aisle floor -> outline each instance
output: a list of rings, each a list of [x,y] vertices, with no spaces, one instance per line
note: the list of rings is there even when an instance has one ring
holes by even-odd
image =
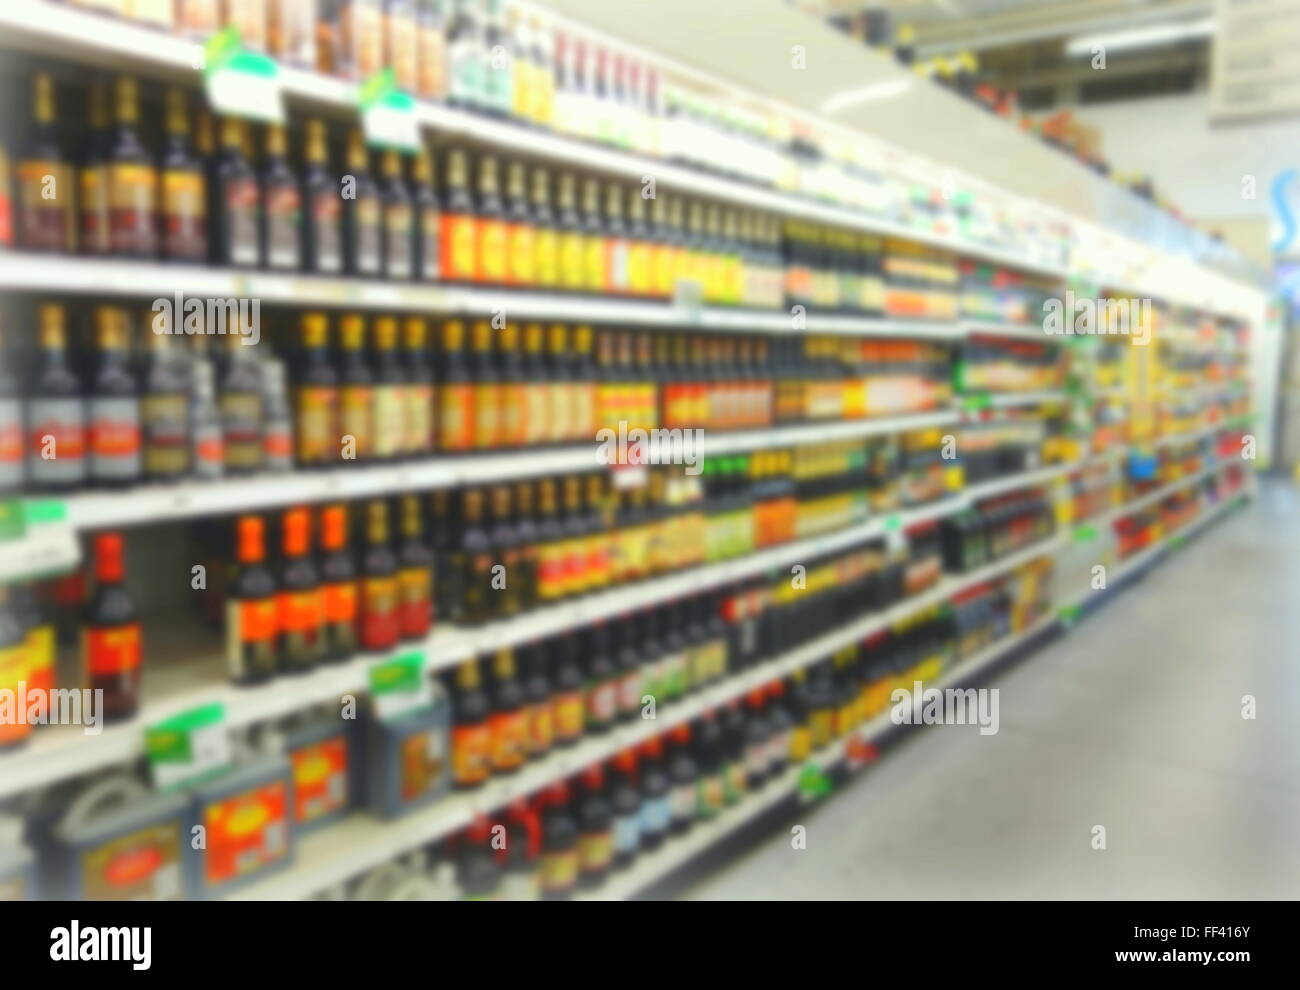
[[[984,686],[1000,688],[1000,732],[982,737],[975,726],[931,726],[916,731],[835,795],[791,822],[806,827],[806,849],[793,849],[791,833],[782,828],[683,891],[693,899],[1020,898],[1300,898],[1300,491],[1280,484],[1261,486],[1258,501],[1209,528],[1070,631],[993,676]],[[1106,827],[1106,850],[1092,849],[1095,825]],[[1242,718],[1244,695],[1256,699],[1257,718]]]

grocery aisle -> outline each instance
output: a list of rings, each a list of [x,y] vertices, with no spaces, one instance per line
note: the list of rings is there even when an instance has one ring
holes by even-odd
[[[1291,486],[1261,485],[1259,501],[1226,519],[1107,603],[1103,612],[988,682],[1000,688],[1000,733],[982,738],[971,726],[939,726],[915,733],[829,801],[790,821],[807,827],[807,850],[792,851],[788,831],[778,832],[685,891],[692,898],[1293,898],[1300,883],[1300,789],[1300,610],[1300,494]],[[1246,693],[1257,698],[1258,719],[1243,720],[1240,701]],[[1107,828],[1107,850],[1091,849],[1091,829],[1099,823]]]

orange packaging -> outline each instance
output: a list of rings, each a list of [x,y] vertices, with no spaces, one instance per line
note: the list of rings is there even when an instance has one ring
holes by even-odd
[[[442,213],[440,217],[440,229],[439,240],[441,255],[441,271],[445,280],[472,282],[481,280],[479,269],[480,252],[479,245],[479,220],[471,214]]]
[[[454,726],[451,733],[452,750],[451,757],[453,783],[459,787],[473,787],[485,782],[490,773],[493,737],[489,722],[473,725]]]
[[[204,879],[208,885],[219,885],[264,868],[288,855],[288,786],[284,780],[276,780],[235,795],[210,802],[203,810],[202,817],[207,839]]]

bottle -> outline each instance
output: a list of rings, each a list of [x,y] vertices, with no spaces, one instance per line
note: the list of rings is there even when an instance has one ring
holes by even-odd
[[[3,336],[3,326],[0,324],[0,498],[20,490],[26,480],[24,424],[24,404],[17,378],[13,372],[12,349],[6,348]]]
[[[603,293],[611,291],[610,273],[606,265],[610,251],[608,234],[601,209],[600,181],[593,177],[588,177],[583,181],[582,194],[581,225],[583,232],[583,289],[588,292]]]
[[[693,753],[698,770],[695,815],[702,820],[710,820],[720,813],[725,804],[725,786],[723,762],[723,734],[717,718],[707,711],[704,717],[697,722],[693,732]]]
[[[142,460],[143,473],[147,480],[165,482],[177,481],[191,472],[190,435],[190,403],[187,378],[174,347],[171,334],[154,332],[146,335],[148,354],[143,378],[140,408]]]
[[[221,154],[215,169],[211,195],[212,206],[208,213],[212,220],[214,262],[219,265],[247,268],[260,267],[262,263],[260,201],[257,177],[245,154],[245,135],[243,122],[236,117],[224,117],[221,122]]]
[[[79,245],[82,252],[93,255],[107,255],[110,250],[109,234],[108,165],[113,146],[113,138],[110,122],[107,85],[101,80],[92,80],[87,93],[88,135],[86,153],[79,171]]]
[[[497,651],[492,660],[493,688],[491,701],[492,711],[489,721],[491,738],[490,766],[493,773],[509,774],[519,770],[526,758],[528,724],[524,693],[517,676],[514,653],[507,647]]]
[[[425,100],[440,101],[446,97],[447,87],[447,61],[444,0],[420,0],[417,16],[417,28],[418,48],[417,56],[418,74],[417,94]]]
[[[501,417],[501,383],[499,370],[493,354],[493,330],[490,322],[484,319],[473,322],[472,331],[473,428],[473,449],[481,451],[493,449],[500,445]]]
[[[443,281],[469,283],[478,281],[480,256],[478,220],[475,205],[470,193],[468,159],[464,149],[454,148],[448,151],[445,163],[443,208],[440,219],[439,248],[441,253],[440,266]]]
[[[514,64],[510,35],[505,29],[505,22],[501,0],[484,0],[485,8],[483,46],[487,56],[484,63],[483,92],[480,109],[495,116],[509,116],[512,110],[514,90],[513,82]]]
[[[226,474],[246,474],[258,471],[264,466],[263,441],[263,428],[265,411],[262,374],[258,362],[246,354],[242,334],[232,333],[225,338],[228,351],[220,387],[220,412],[222,424]]]
[[[589,889],[600,886],[612,868],[614,856],[614,812],[605,794],[603,770],[598,763],[585,770],[582,776],[582,792],[577,805],[577,814],[579,825],[579,886]]]
[[[375,396],[374,381],[363,350],[365,328],[363,318],[358,314],[345,314],[340,321],[339,426],[341,430],[339,460],[346,464],[364,463],[372,457],[375,443]]]
[[[638,626],[631,616],[625,615],[619,618],[615,625],[616,706],[618,721],[628,722],[636,718],[641,712],[644,675],[642,668],[642,656],[637,636]]]
[[[366,541],[360,567],[361,577],[359,612],[359,642],[362,650],[374,653],[383,653],[395,647],[400,637],[398,561],[389,544],[388,504],[380,498],[367,503]]]
[[[414,495],[404,495],[401,500],[401,542],[398,553],[398,578],[400,598],[399,613],[400,636],[406,641],[421,642],[427,637],[432,626],[434,602],[433,581],[433,553],[424,542],[420,499]]]
[[[89,386],[87,409],[89,432],[89,472],[92,483],[109,486],[126,486],[138,481],[141,473],[140,422],[140,403],[138,387],[128,366],[126,352],[125,313],[118,307],[102,306],[95,310],[95,320],[98,366]]]
[[[502,886],[502,899],[513,901],[537,901],[540,897],[540,868],[541,826],[539,817],[524,799],[518,799],[507,811],[506,853],[505,876]]]
[[[536,601],[543,604],[555,601],[564,594],[566,559],[566,536],[558,512],[556,485],[554,479],[543,479],[538,484],[538,517],[536,529],[536,540],[537,552],[535,592]]]
[[[523,162],[516,160],[510,163],[507,169],[506,194],[506,268],[505,281],[513,287],[531,287],[536,284],[537,250],[535,232],[528,200],[527,177],[526,167]]]
[[[382,183],[380,196],[383,206],[384,254],[384,275],[388,278],[407,281],[415,278],[416,229],[410,194],[406,187],[401,158],[396,151],[389,150],[384,153],[381,161]]]
[[[191,369],[192,390],[190,406],[191,438],[191,457],[194,477],[202,479],[213,479],[221,477],[225,471],[225,434],[215,392],[215,378],[212,364],[205,357],[192,362]]]
[[[283,517],[283,553],[277,602],[279,639],[278,652],[281,669],[288,673],[303,673],[312,669],[323,659],[325,644],[323,631],[324,613],[320,576],[310,554],[310,516],[307,509],[300,508],[288,511]]]
[[[541,892],[543,900],[557,901],[571,898],[576,887],[580,870],[580,829],[568,807],[569,793],[566,783],[556,783],[544,793],[544,810],[542,816]]]
[[[49,609],[43,605],[29,584],[17,583],[10,586],[12,609],[24,631],[23,647],[25,654],[27,696],[44,698],[48,708],[56,682],[56,635],[54,621]],[[4,675],[0,673],[0,683],[4,682]]]
[[[613,853],[612,868],[617,869],[625,868],[633,862],[641,848],[642,814],[642,795],[637,783],[637,759],[635,750],[629,749],[618,753],[611,767],[607,796],[613,815]]]
[[[388,0],[384,7],[384,64],[393,71],[394,85],[400,90],[407,93],[415,93],[417,85],[417,60],[419,39],[416,28],[416,0]]]
[[[525,748],[528,759],[539,759],[549,753],[554,743],[554,715],[551,683],[547,674],[546,665],[548,654],[545,642],[537,642],[521,648],[519,652],[526,721]]]
[[[490,721],[491,706],[487,693],[482,689],[477,659],[468,659],[456,667],[451,736],[451,772],[453,786],[461,791],[480,787],[488,778],[492,768],[493,740]]]
[[[105,721],[117,721],[132,717],[138,709],[142,660],[141,630],[134,603],[125,586],[122,537],[116,533],[102,533],[95,538],[93,556],[95,589],[86,608],[83,630],[83,660],[86,688],[103,692],[101,710]]]
[[[227,661],[231,679],[240,684],[253,684],[265,681],[274,676],[278,669],[279,609],[276,580],[266,564],[264,522],[261,517],[250,515],[239,517],[236,527],[236,539],[238,572],[227,601],[226,631]]]
[[[302,202],[298,178],[290,168],[286,159],[286,141],[283,127],[277,124],[267,126],[264,165],[261,181],[263,200],[262,216],[263,224],[263,255],[267,267],[273,270],[297,271],[302,269]]]
[[[523,375],[523,361],[518,324],[511,319],[495,334],[497,349],[495,365],[499,379],[498,447],[517,448],[525,445],[527,424],[526,419],[526,391]]]
[[[604,258],[602,263],[606,276],[608,292],[623,295],[630,294],[632,289],[629,268],[630,241],[623,213],[623,189],[619,183],[611,182],[606,185],[605,208],[605,226],[607,233],[604,244]]]
[[[405,438],[405,374],[400,365],[397,351],[398,337],[397,318],[385,315],[375,318],[373,325],[373,399],[372,454],[376,461],[391,461],[401,456]]]
[[[601,622],[590,627],[587,631],[584,693],[586,697],[585,729],[598,734],[613,728],[618,715],[618,700],[619,672],[612,653],[611,633],[608,624]]]
[[[587,285],[585,262],[585,239],[583,222],[578,212],[576,178],[571,172],[560,173],[557,195],[556,228],[558,232],[558,251],[559,287],[567,291],[584,291]]]
[[[282,361],[268,357],[259,363],[263,394],[262,445],[263,469],[270,471],[287,471],[292,469],[294,458],[293,422],[288,394],[286,367]]]
[[[494,155],[484,154],[478,160],[476,205],[477,209],[477,236],[479,257],[476,268],[477,281],[492,285],[500,285],[507,281],[509,257],[505,210],[500,191],[498,160]]]
[[[746,715],[743,730],[743,764],[747,787],[752,790],[759,788],[770,778],[770,754],[771,741],[776,729],[776,722],[768,718],[765,692],[761,687],[748,693],[745,700]]]
[[[553,324],[547,332],[546,441],[550,443],[560,443],[574,439],[574,426],[573,415],[576,405],[572,392],[576,387],[568,347],[568,330],[563,324]]]
[[[347,545],[348,532],[347,511],[343,504],[325,507],[321,516],[320,544],[322,553],[320,565],[323,619],[322,634],[322,660],[335,662],[351,659],[358,651],[357,626],[358,612],[358,589],[355,566]]]
[[[116,255],[141,258],[155,258],[159,252],[157,187],[159,178],[152,158],[142,145],[136,130],[138,123],[138,89],[134,79],[120,76],[114,85],[117,114],[117,135],[107,170],[110,230],[109,239],[110,252]]]
[[[207,259],[208,245],[206,205],[207,201],[206,179],[203,165],[188,147],[189,115],[185,91],[177,87],[169,87],[166,93],[166,121],[167,145],[162,161],[159,193],[161,250],[165,259],[201,263]]]
[[[592,353],[593,333],[590,326],[581,325],[576,328],[573,336],[574,356],[572,364],[573,386],[569,394],[571,399],[570,426],[572,439],[588,443],[594,436],[596,429],[596,393],[595,372]]]
[[[448,86],[447,99],[451,105],[468,110],[476,110],[484,107],[488,55],[474,0],[453,0],[453,11],[447,31]]]
[[[490,488],[490,528],[488,537],[494,562],[494,579],[491,584],[493,606],[491,610],[494,616],[501,618],[510,618],[519,613],[521,606],[521,587],[524,576],[521,566],[521,553],[511,511],[511,492],[508,485],[500,484]]]
[[[640,791],[641,795],[640,826],[639,833],[641,850],[650,851],[657,849],[668,835],[672,824],[673,815],[672,800],[672,785],[664,765],[661,739],[657,736],[647,741],[642,747]]]
[[[348,135],[346,161],[355,196],[344,200],[343,222],[345,269],[348,274],[361,277],[379,277],[383,269],[383,208],[377,184],[369,172],[369,157],[361,130],[354,128]]]
[[[439,355],[436,422],[439,453],[463,453],[473,449],[474,429],[474,384],[465,356],[465,324],[457,318],[443,322]]]
[[[549,27],[544,28],[536,16],[529,18],[529,34],[533,42],[530,54],[533,64],[533,68],[528,89],[528,118],[534,124],[543,128],[552,128],[554,121],[555,76],[552,33]]]
[[[324,274],[338,274],[343,270],[342,203],[340,179],[330,172],[325,124],[320,119],[310,119],[306,126],[307,132],[303,181],[304,211],[302,255],[304,270]]]
[[[554,688],[553,699],[555,742],[559,747],[573,745],[581,738],[585,724],[586,696],[583,674],[577,660],[579,638],[576,633],[566,633],[552,640],[551,659],[551,681]]]
[[[671,748],[666,769],[670,784],[669,797],[671,811],[670,834],[681,835],[689,830],[695,821],[697,805],[697,764],[691,752],[691,729],[689,725],[679,725],[669,735]]]
[[[524,325],[523,338],[523,358],[520,373],[522,380],[523,435],[522,440],[523,446],[532,447],[549,441],[551,430],[547,418],[551,410],[551,391],[550,372],[544,355],[545,337],[541,323],[532,322]]]
[[[460,538],[451,555],[451,585],[459,592],[452,602],[452,621],[466,625],[476,625],[488,619],[495,604],[495,592],[492,587],[492,545],[484,524],[483,491],[475,487],[461,491],[460,510]]]
[[[521,610],[528,610],[538,603],[539,559],[539,529],[534,519],[533,486],[528,482],[519,482],[515,488],[514,505],[515,511],[514,530],[518,551],[518,561],[516,565],[516,584]]]
[[[73,184],[74,178],[70,163],[58,146],[55,128],[56,111],[54,84],[47,72],[37,72],[33,78],[33,124],[25,152],[18,160],[16,171],[18,186],[18,243],[22,248],[34,251],[70,253],[76,249],[77,215],[74,208]]]
[[[434,185],[433,162],[430,152],[422,147],[415,160],[412,174],[413,182],[412,199],[414,244],[413,277],[420,281],[438,281],[441,277],[441,253],[440,244],[441,222],[441,205]]]
[[[68,365],[63,306],[45,303],[39,309],[39,351],[27,409],[30,440],[28,446],[28,477],[33,488],[52,491],[72,489],[84,483],[88,473],[86,423],[86,411],[78,378]]]
[[[7,586],[0,586],[0,692],[10,693],[15,699],[21,698],[20,685],[25,686],[29,698],[33,693],[30,689],[30,665],[25,625],[14,598],[17,593],[17,585],[12,593]],[[0,718],[0,752],[18,746],[31,735],[34,724],[25,717],[26,707],[18,708],[22,701],[9,705],[14,717]]]
[[[555,290],[560,287],[560,258],[559,233],[550,201],[550,176],[546,168],[536,167],[532,171],[530,189],[531,221],[534,232],[534,267],[536,284],[542,289]]]
[[[295,427],[295,461],[301,467],[321,467],[333,464],[339,459],[336,447],[340,434],[338,377],[329,359],[327,316],[319,311],[303,314],[300,331],[301,347],[298,357],[298,369],[294,393]]]
[[[403,402],[403,440],[401,446],[401,455],[418,458],[427,457],[433,453],[435,441],[434,409],[436,400],[433,373],[427,361],[427,326],[424,317],[411,316],[403,324],[403,347],[402,362],[406,377]]]

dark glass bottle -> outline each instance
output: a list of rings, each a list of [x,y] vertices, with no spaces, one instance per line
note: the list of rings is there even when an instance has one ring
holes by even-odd
[[[257,177],[245,155],[244,123],[236,117],[226,117],[221,120],[220,140],[221,152],[216,166],[210,195],[212,203],[208,213],[211,220],[213,260],[218,265],[246,268],[256,268],[262,266],[260,200]]]
[[[586,696],[584,675],[578,661],[579,642],[578,633],[568,633],[551,640],[551,681],[553,686],[555,741],[557,745],[566,746],[574,744],[581,738],[585,723]]]
[[[441,277],[441,253],[440,246],[441,206],[434,184],[434,174],[432,157],[426,148],[422,148],[415,158],[412,175],[413,182],[412,199],[415,250],[413,265],[414,278],[420,281],[438,281]]]
[[[239,517],[236,526],[236,575],[227,600],[226,635],[228,669],[232,680],[240,684],[260,683],[274,676],[278,668],[278,621],[277,582],[266,564],[264,522],[260,516]]]
[[[118,307],[100,306],[95,311],[98,366],[88,389],[87,413],[89,429],[89,474],[93,484],[117,487],[129,485],[138,481],[141,475],[140,401],[138,384],[129,366],[126,345],[126,313]]]
[[[95,589],[86,608],[83,636],[83,665],[88,689],[102,692],[101,712],[106,722],[131,718],[138,711],[142,658],[141,629],[133,599],[126,587],[122,536],[116,533],[104,533],[95,537],[93,554]]]
[[[487,693],[482,687],[478,662],[471,658],[456,668],[451,739],[452,784],[458,789],[466,790],[481,786],[487,779],[491,771],[492,741],[490,721],[491,702]]]
[[[189,109],[185,90],[172,86],[166,93],[166,122],[167,142],[161,165],[160,202],[162,255],[165,259],[197,263],[206,260],[208,252],[208,221],[205,165],[189,148]]]
[[[492,543],[484,523],[484,497],[482,489],[470,488],[462,492],[460,498],[460,534],[458,543],[453,553],[452,574],[453,586],[459,589],[459,594],[452,598],[452,621],[466,625],[476,625],[491,617],[496,592],[492,588]]]
[[[618,713],[618,680],[619,672],[612,654],[611,634],[608,624],[599,622],[588,629],[585,638],[584,691],[586,699],[585,727],[588,731],[598,733],[606,732],[614,726]]]
[[[528,726],[525,694],[519,680],[514,654],[510,648],[503,648],[492,657],[492,683],[490,727],[491,735],[491,767],[493,773],[512,773],[521,768],[527,756],[527,730]]]
[[[302,198],[298,178],[288,164],[285,133],[282,125],[270,124],[266,133],[265,157],[261,179],[261,187],[263,199],[262,220],[263,257],[268,268],[283,271],[297,271],[302,269]]]
[[[613,763],[607,795],[613,814],[613,868],[618,869],[625,868],[631,864],[640,850],[642,825],[641,817],[642,795],[637,782],[637,758],[634,750],[625,750],[617,755]]]
[[[545,796],[545,809],[542,815],[542,844],[541,895],[544,900],[566,900],[571,898],[576,888],[580,869],[580,828],[569,807],[569,794],[567,785],[560,783],[549,789]]]
[[[68,253],[76,247],[77,217],[74,206],[74,179],[71,164],[60,148],[56,136],[56,106],[53,80],[48,72],[37,72],[33,78],[33,118],[27,145],[17,164],[18,245],[27,250]]]
[[[232,475],[252,473],[262,469],[264,462],[262,435],[265,412],[262,374],[257,361],[242,343],[245,338],[236,332],[225,337],[227,353],[219,387],[219,406],[224,440],[225,472]]]
[[[342,214],[343,210],[342,190],[339,177],[330,170],[325,124],[317,119],[308,120],[303,179],[303,237],[302,252],[304,267],[307,271],[323,274],[337,274],[343,270]]]
[[[614,812],[605,792],[603,769],[597,764],[586,769],[582,776],[582,789],[577,804],[577,814],[579,825],[579,885],[588,889],[599,887],[612,868],[614,855]]]
[[[302,316],[300,347],[295,365],[296,375],[293,404],[295,416],[295,460],[298,466],[310,468],[327,466],[337,462],[340,430],[338,377],[330,359],[328,347],[328,317],[322,312],[308,312]]]
[[[27,404],[27,417],[29,436],[27,469],[31,486],[37,490],[64,491],[84,484],[88,473],[86,411],[79,378],[69,365],[67,350],[64,308],[57,304],[44,304],[39,308],[38,353]]]
[[[415,642],[423,641],[429,634],[433,621],[434,594],[433,583],[433,553],[424,540],[422,514],[419,496],[406,495],[401,498],[401,542],[398,555],[400,596],[400,629],[403,640]]]
[[[164,482],[175,481],[188,475],[191,468],[189,382],[181,364],[182,358],[176,351],[170,333],[147,333],[146,338],[148,352],[143,377],[143,393],[141,401],[141,428],[143,472],[148,480]]]
[[[282,553],[279,592],[279,658],[282,669],[288,673],[304,673],[314,668],[323,657],[325,642],[322,626],[324,617],[320,576],[311,555],[310,538],[310,516],[307,509],[292,509],[284,515],[282,523]]]
[[[346,161],[348,173],[344,178],[344,206],[343,217],[345,269],[348,274],[372,278],[380,276],[383,268],[383,210],[378,186],[369,170],[369,155],[360,129],[353,129],[348,136]],[[348,197],[349,185],[354,196]]]
[[[387,502],[379,498],[367,504],[366,539],[360,562],[361,583],[359,609],[359,641],[361,649],[368,652],[382,653],[392,649],[398,642],[400,634],[398,573],[398,560],[391,547]]]
[[[396,151],[390,150],[383,154],[381,162],[382,183],[380,191],[383,213],[384,251],[383,273],[387,278],[406,281],[416,278],[416,240],[417,228],[415,224],[410,191],[406,187],[401,157]]]
[[[508,618],[518,614],[521,608],[521,586],[525,578],[522,567],[519,540],[511,510],[511,491],[509,485],[501,484],[492,487],[490,491],[490,527],[489,536],[495,568],[501,568],[493,576],[491,587],[493,596],[492,615],[502,618]]]
[[[321,556],[320,565],[323,618],[323,659],[329,663],[351,659],[358,651],[357,623],[359,608],[356,566],[348,547],[348,530],[347,509],[342,505],[325,507],[322,513],[320,535]]]

